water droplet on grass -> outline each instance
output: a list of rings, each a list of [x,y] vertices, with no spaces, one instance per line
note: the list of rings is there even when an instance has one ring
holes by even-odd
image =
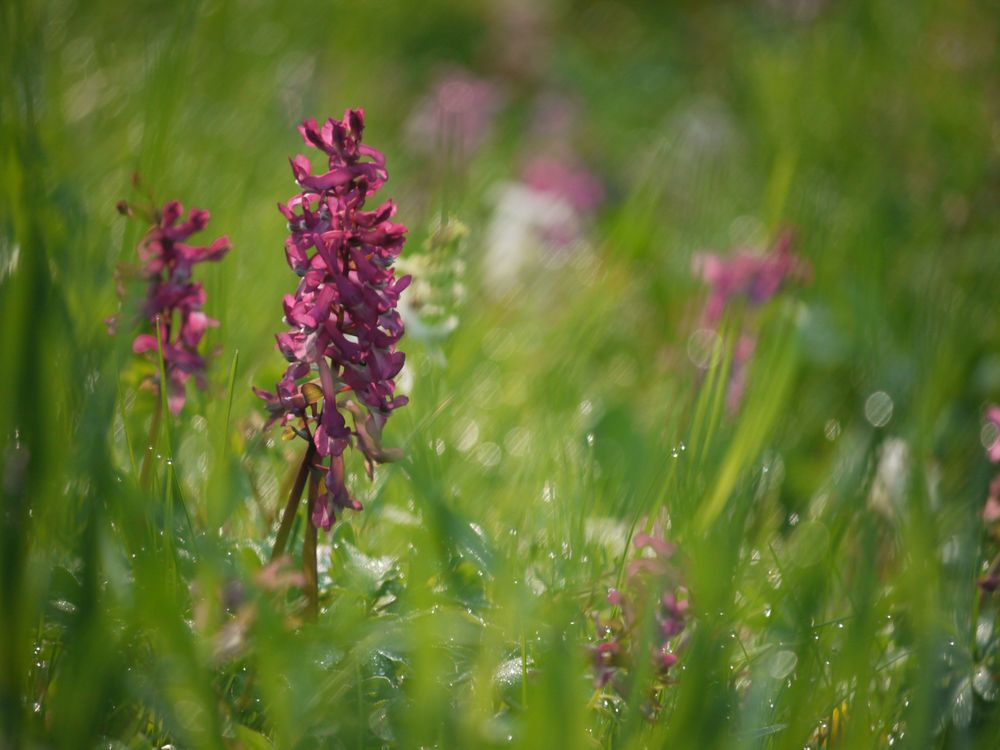
[[[877,391],[869,396],[864,405],[864,411],[865,417],[869,423],[876,427],[883,427],[891,420],[893,413],[894,405],[890,396],[885,391]]]
[[[496,466],[500,463],[502,456],[502,452],[499,446],[495,443],[491,442],[480,444],[475,451],[474,456],[485,468],[492,468]]]
[[[455,446],[458,451],[463,452],[467,452],[473,448],[479,439],[479,425],[474,421],[470,420],[466,420],[460,429],[456,431],[457,437],[455,441]]]
[[[976,692],[986,701],[991,702],[996,700],[998,693],[998,685],[990,670],[984,663],[977,667],[972,679],[972,685]]]

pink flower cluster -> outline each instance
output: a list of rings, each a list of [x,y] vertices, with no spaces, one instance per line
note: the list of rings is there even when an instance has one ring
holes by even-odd
[[[993,463],[1000,463],[1000,406],[991,405],[987,410],[985,415],[989,440],[989,444],[985,446],[988,459]],[[987,526],[991,527],[1000,522],[1000,474],[996,474],[990,483],[987,498],[981,513],[984,521]],[[986,573],[977,581],[980,588],[988,592],[993,592],[1000,589],[1000,555],[992,563]]]
[[[442,152],[454,152],[459,159],[470,157],[489,136],[495,119],[504,102],[504,97],[495,84],[463,69],[444,71],[436,80],[429,91],[420,101],[407,123],[407,131],[414,148],[419,151],[440,156]]]
[[[751,307],[762,305],[774,297],[789,279],[806,280],[810,271],[809,264],[793,252],[794,239],[791,230],[785,230],[778,237],[770,252],[762,254],[742,248],[726,258],[714,253],[699,253],[692,259],[692,270],[695,276],[709,285],[710,291],[701,316],[705,326],[715,327],[728,306],[739,300]],[[727,386],[726,405],[731,414],[738,410],[746,390],[749,367],[756,345],[756,336],[752,333],[742,332],[738,338],[732,357],[729,381]]]
[[[219,324],[201,311],[206,297],[202,283],[192,281],[193,266],[202,262],[219,260],[231,249],[228,237],[220,237],[207,246],[187,245],[187,239],[205,228],[209,220],[209,212],[202,209],[190,209],[187,219],[182,221],[183,207],[178,201],[170,201],[161,210],[153,212],[153,225],[138,246],[138,253],[141,261],[140,274],[150,282],[142,314],[152,327],[153,333],[142,333],[134,339],[132,347],[135,353],[151,353],[158,358],[157,351],[161,349],[167,383],[168,407],[173,414],[179,413],[185,404],[187,382],[193,375],[199,388],[205,389],[205,360],[199,353],[198,348],[207,328]],[[122,213],[131,214],[133,208],[122,202],[118,207]],[[158,374],[152,380],[159,382]]]
[[[354,444],[363,452],[370,474],[373,464],[395,457],[379,445],[382,428],[392,411],[408,402],[405,396],[395,396],[395,378],[404,364],[404,354],[395,348],[405,329],[396,306],[411,277],[395,278],[393,266],[405,241],[406,226],[389,221],[396,209],[390,200],[371,212],[364,210],[365,201],[379,190],[388,178],[383,153],[362,144],[363,110],[348,110],[341,121],[329,119],[321,126],[309,119],[298,128],[306,144],[324,153],[325,166],[314,173],[309,160],[300,154],[291,160],[292,172],[302,190],[279,209],[288,221],[289,235],[284,246],[288,265],[302,278],[294,294],[284,296],[285,321],[291,329],[277,335],[277,342],[289,365],[274,394],[254,389],[268,403],[272,422],[287,423],[314,446],[326,474],[324,491],[314,506],[312,521],[319,528],[330,529],[337,508],[361,509],[361,505],[350,496],[344,482],[344,450]],[[344,412],[352,414],[354,430],[347,427]],[[339,395],[352,392],[356,401],[345,397],[338,402]]]
[[[640,557],[628,565],[628,595],[616,589],[610,590],[606,601],[621,611],[620,619],[609,621],[597,620],[598,630],[605,639],[594,647],[595,685],[601,687],[609,683],[620,670],[628,668],[634,661],[633,646],[650,613],[656,622],[651,658],[660,682],[666,681],[669,669],[678,661],[673,643],[684,630],[688,615],[689,602],[683,587],[678,584],[678,574],[671,562],[675,549],[663,539],[640,533],[633,541],[638,552],[650,548],[654,557]],[[654,601],[654,608],[652,614],[645,610],[642,604]]]
[[[694,256],[692,263],[693,274],[709,285],[710,293],[703,314],[706,324],[711,325],[717,323],[727,305],[735,299],[741,298],[751,305],[761,305],[775,296],[788,278],[804,278],[808,273],[808,265],[793,253],[793,234],[787,230],[780,235],[769,253],[761,254],[742,249],[726,258],[713,253],[701,253]]]
[[[594,212],[605,199],[605,189],[601,182],[589,171],[572,158],[561,158],[548,153],[532,158],[523,168],[521,181],[527,186],[541,193],[554,196],[566,201],[581,216],[586,216]]]

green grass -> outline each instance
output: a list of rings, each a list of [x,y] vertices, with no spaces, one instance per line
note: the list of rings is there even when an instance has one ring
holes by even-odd
[[[10,0],[0,13],[0,747],[382,748],[782,748],[827,747],[995,748],[998,735],[997,600],[975,586],[998,543],[979,517],[992,473],[979,438],[985,406],[1000,399],[997,48],[1000,14],[989,2],[833,0],[811,21],[760,2],[611,4],[561,0],[548,7],[530,67],[515,71],[503,51],[529,34],[504,30],[502,6],[447,0],[279,5],[257,2],[141,3]],[[320,617],[303,623],[298,588],[274,587],[261,577],[303,444],[261,431],[265,409],[249,388],[271,388],[285,365],[272,337],[282,326],[281,296],[295,287],[282,250],[286,227],[274,204],[295,192],[286,158],[302,149],[294,126],[305,116],[339,116],[347,106],[366,108],[366,141],[386,152],[391,178],[382,193],[396,201],[415,256],[444,216],[468,226],[457,328],[443,339],[404,338],[411,402],[387,423],[386,443],[405,448],[405,460],[379,467],[371,484],[356,461],[350,482],[365,507],[320,536]],[[210,382],[160,434],[147,490],[139,480],[157,395],[137,386],[150,365],[131,354],[128,330],[109,338],[102,320],[117,310],[113,269],[131,261],[143,228],[114,212],[137,171],[157,197],[211,209],[210,237],[228,233],[235,248],[223,262],[197,269],[220,327],[209,332]],[[562,91],[580,103],[570,145],[605,179],[610,197],[586,232],[589,248],[555,271],[538,269],[506,295],[490,289],[484,260],[495,184],[510,179],[539,143],[531,128],[533,104],[544,91]],[[649,718],[648,670],[640,661],[620,690],[595,690],[589,650],[609,587],[625,582],[632,534],[656,528],[674,544],[693,613],[655,718]],[[698,370],[689,354],[706,290],[689,272],[693,252],[765,242],[790,225],[812,274],[759,309],[729,311],[709,370]],[[426,158],[407,136],[406,119],[443,64],[464,66],[500,82],[506,97],[492,135],[465,164]],[[741,330],[758,334],[747,396],[735,415],[724,406],[732,346]],[[892,400],[890,420],[866,417],[866,402],[879,391]],[[303,523],[293,525],[289,549],[300,555]],[[837,740],[819,739],[837,721]]]

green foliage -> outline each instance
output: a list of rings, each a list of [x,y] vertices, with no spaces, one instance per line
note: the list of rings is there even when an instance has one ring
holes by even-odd
[[[997,63],[1000,15],[990,2],[862,0],[624,4],[563,0],[541,5],[535,31],[511,24],[509,7],[451,0],[274,5],[248,0],[174,4],[11,0],[0,12],[0,747],[413,748],[613,748],[994,747],[1000,733],[997,599],[975,587],[997,545],[980,518],[991,475],[980,439],[984,407],[1000,398]],[[287,566],[269,566],[270,547],[304,446],[263,431],[264,409],[249,387],[271,388],[283,369],[271,335],[281,328],[281,298],[297,281],[283,261],[284,223],[273,205],[293,192],[286,157],[302,148],[293,125],[306,116],[338,116],[348,105],[366,108],[368,141],[387,154],[391,194],[406,225],[431,333],[404,338],[410,404],[390,419],[384,438],[407,455],[367,479],[358,461],[349,480],[365,507],[320,537],[320,616],[304,621],[298,579],[303,524],[292,525]],[[164,199],[210,208],[213,230],[232,236],[232,255],[203,272],[212,328],[210,382],[161,433],[147,490],[139,482],[158,394],[142,387],[127,328],[109,338],[101,321],[117,309],[113,269],[132,260],[141,229],[114,213],[135,171]],[[607,181],[609,195],[580,246],[536,263],[505,293],[490,286],[486,257],[496,184],[512,179],[533,149],[533,104],[549,90],[578,101],[571,146]],[[651,698],[638,661],[624,689],[595,688],[590,651],[609,588],[624,585],[635,533],[660,532],[675,546],[693,609],[668,686]],[[768,243],[783,225],[793,226],[812,275],[758,310],[731,310],[713,339],[697,338],[704,289],[690,274],[693,252]],[[491,135],[465,162],[428,157],[413,142],[405,121],[443,65],[464,66],[501,81],[505,103]],[[725,403],[738,334],[751,328],[758,340],[740,409]]]

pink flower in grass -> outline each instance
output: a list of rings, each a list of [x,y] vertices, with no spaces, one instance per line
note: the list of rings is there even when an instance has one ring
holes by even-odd
[[[309,119],[298,129],[306,144],[323,152],[325,164],[314,172],[309,160],[300,155],[291,160],[293,174],[302,190],[279,209],[287,220],[290,233],[285,245],[287,263],[301,279],[294,294],[284,296],[283,307],[289,330],[276,335],[278,348],[290,363],[274,394],[255,389],[270,411],[269,425],[278,420],[312,442],[326,473],[325,489],[314,508],[312,519],[316,526],[329,530],[338,508],[362,509],[360,503],[351,497],[345,485],[344,449],[353,444],[363,453],[370,474],[374,463],[394,459],[395,453],[380,446],[381,430],[393,410],[407,403],[406,396],[395,396],[395,378],[404,364],[404,354],[395,348],[405,329],[396,306],[411,277],[395,278],[393,266],[404,244],[406,227],[391,221],[396,207],[389,201],[368,212],[364,204],[388,179],[383,153],[362,144],[363,110],[348,110],[341,121],[329,119],[321,126]],[[347,425],[346,414],[352,417],[353,429]]]
[[[540,155],[531,159],[524,167],[521,181],[529,187],[541,193],[555,196],[564,200],[582,216],[589,215],[604,201],[605,195],[604,185],[591,172],[571,158],[560,158],[550,155]]]
[[[789,229],[780,234],[771,250],[765,255],[741,248],[727,257],[712,253],[698,253],[692,260],[692,270],[695,276],[709,285],[709,295],[702,313],[703,324],[712,329],[717,325],[727,307],[735,301],[753,307],[762,305],[777,295],[788,279],[805,279],[809,273],[809,264],[793,252],[793,235]],[[727,410],[732,414],[738,411],[746,390],[749,368],[756,345],[755,335],[741,332],[733,351],[726,397]]]
[[[139,273],[149,284],[141,315],[151,332],[139,333],[131,347],[136,354],[148,354],[156,366],[152,381],[159,384],[159,357],[162,352],[169,410],[176,415],[182,410],[186,397],[186,382],[193,377],[199,388],[206,388],[205,370],[206,362],[198,349],[207,328],[217,326],[218,322],[208,317],[202,310],[205,299],[205,291],[201,283],[192,281],[193,267],[199,263],[219,260],[231,249],[228,237],[220,237],[207,246],[191,245],[186,240],[205,228],[209,220],[209,212],[202,209],[192,209],[183,221],[183,206],[177,201],[170,201],[161,210],[137,209],[123,202],[117,207],[126,215],[149,213],[153,225],[138,246],[140,262]]]
[[[808,272],[808,265],[793,252],[793,235],[787,229],[778,238],[770,252],[761,254],[744,249],[739,250],[727,257],[712,253],[700,253],[694,256],[691,266],[694,274],[709,285],[710,293],[703,314],[706,325],[715,325],[730,301],[739,298],[754,306],[761,305],[775,296],[787,279],[804,277]]]
[[[424,153],[438,155],[442,152],[453,152],[460,159],[470,157],[490,135],[494,121],[504,102],[504,96],[494,83],[461,69],[444,71],[435,81],[428,92],[417,105],[407,124],[408,135],[415,149]]]
[[[556,156],[551,153],[531,158],[522,169],[520,184],[535,201],[540,219],[535,226],[539,235],[554,251],[570,247],[584,236],[590,217],[605,198],[604,186],[597,178],[571,155]]]
[[[634,664],[636,642],[640,640],[644,624],[652,617],[655,623],[650,656],[660,682],[665,684],[670,669],[677,661],[677,640],[685,628],[688,618],[689,601],[684,587],[679,584],[679,575],[672,561],[675,551],[674,547],[659,537],[638,533],[633,542],[637,552],[651,551],[652,555],[642,555],[627,565],[626,590],[610,589],[606,601],[620,611],[620,618],[607,622],[597,619],[598,632],[605,639],[592,649],[595,672],[594,680],[597,687],[607,685],[618,672]]]
[[[996,475],[990,483],[987,500],[982,510],[982,517],[985,523],[989,525],[1000,521],[1000,475]]]
[[[988,496],[981,513],[982,518],[987,527],[991,529],[991,533],[995,533],[994,527],[1000,520],[1000,475],[996,475],[990,483]],[[993,593],[1000,589],[1000,555],[993,559],[986,572],[976,581],[978,585],[985,593]]]

